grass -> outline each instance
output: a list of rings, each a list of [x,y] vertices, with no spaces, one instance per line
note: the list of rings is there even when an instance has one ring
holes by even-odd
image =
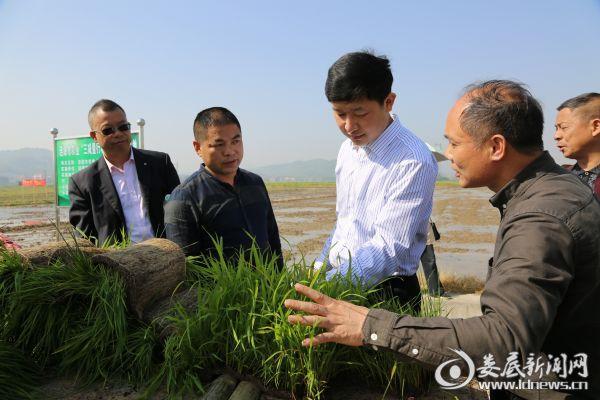
[[[145,329],[128,317],[125,302],[123,282],[116,272],[93,265],[89,259],[77,252],[69,265],[59,261],[48,267],[31,267],[22,265],[19,257],[11,252],[3,252],[0,264],[0,305],[3,311],[0,321],[0,339],[9,342],[29,356],[41,368],[52,370],[59,374],[72,373],[84,383],[107,379],[112,376],[130,374],[130,366],[135,364],[137,352],[144,348],[144,338],[137,332]],[[142,376],[137,369],[134,374]]]
[[[329,381],[342,374],[351,373],[354,380],[360,379],[366,382],[378,382],[384,389],[388,384],[397,389],[406,381],[418,387],[423,387],[422,370],[416,365],[398,367],[393,354],[384,352],[376,355],[369,349],[356,349],[338,345],[328,345],[306,349],[301,346],[302,339],[315,334],[318,329],[291,325],[286,321],[290,312],[282,307],[283,299],[296,297],[292,284],[301,282],[338,298],[367,306],[368,289],[344,276],[327,282],[323,274],[314,272],[301,263],[287,266],[288,272],[276,272],[275,261],[252,249],[233,266],[222,257],[197,259],[188,265],[188,282],[198,289],[198,308],[190,314],[181,308],[172,320],[178,333],[169,338],[170,354],[175,357],[169,359],[162,372],[167,388],[200,388],[197,378],[186,375],[189,370],[212,371],[226,366],[241,374],[254,375],[268,387],[292,392],[298,398],[316,399],[321,397]],[[375,305],[397,312],[412,312],[392,302]],[[424,307],[423,315],[439,315],[439,306]]]
[[[37,398],[40,394],[38,387],[39,383],[39,368],[22,352],[9,343],[0,340],[0,371],[0,399],[11,399],[16,400]]]
[[[451,294],[477,294],[482,292],[485,285],[485,281],[475,276],[455,275],[456,274],[440,273],[440,279],[441,283],[446,293]],[[426,279],[421,269],[417,273],[422,293],[427,293],[428,291]]]
[[[0,187],[0,206],[23,206],[32,205],[53,204],[54,200],[54,186],[38,187],[14,186],[9,186],[7,187]]]
[[[346,277],[327,281],[302,263],[287,266],[287,271],[279,272],[275,267],[275,260],[252,248],[234,262],[225,259],[221,251],[214,257],[188,259],[187,285],[198,293],[197,309],[189,311],[178,305],[171,310],[169,320],[175,329],[163,342],[157,338],[153,325],[148,326],[132,319],[126,311],[123,282],[114,272],[95,265],[82,255],[74,256],[68,264],[60,261],[49,267],[24,266],[18,257],[8,252],[0,252],[0,340],[26,355],[29,361],[47,373],[75,374],[82,383],[107,380],[113,377],[124,378],[135,384],[146,387],[148,396],[160,387],[172,398],[179,398],[187,394],[202,394],[206,384],[220,371],[231,370],[242,375],[252,375],[270,389],[288,391],[297,398],[320,399],[331,381],[343,374],[355,380],[399,391],[406,383],[423,388],[429,383],[417,365],[398,364],[391,352],[375,352],[367,348],[357,349],[339,345],[328,345],[306,348],[301,346],[302,339],[315,334],[319,328],[291,325],[286,321],[290,312],[282,306],[284,299],[296,297],[292,283],[301,282],[335,297],[367,306],[368,289]],[[424,304],[421,315],[434,316],[440,314],[440,304]],[[412,312],[391,301],[374,305],[398,312]],[[29,382],[16,376],[13,380],[25,387]]]
[[[444,288],[447,292],[461,294],[480,293],[483,289],[485,282],[481,279],[477,277],[473,276],[463,276],[441,273],[440,280]]]

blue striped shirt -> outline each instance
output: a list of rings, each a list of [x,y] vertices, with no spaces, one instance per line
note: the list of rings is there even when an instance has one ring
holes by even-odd
[[[357,147],[348,139],[341,145],[336,164],[336,208],[337,218],[335,226],[323,249],[321,256],[317,259],[316,266],[327,259],[330,270],[326,273],[328,278],[337,273],[346,274],[350,267],[355,278],[374,284],[392,275],[411,275],[415,273],[426,242],[428,221],[432,210],[433,193],[437,174],[437,164],[431,152],[421,140],[401,124],[396,115],[392,115],[393,121],[379,137],[369,145]]]

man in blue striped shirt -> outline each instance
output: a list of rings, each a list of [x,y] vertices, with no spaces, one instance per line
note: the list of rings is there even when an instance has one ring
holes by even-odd
[[[357,52],[344,55],[329,68],[325,89],[328,101],[332,104],[335,121],[347,139],[341,146],[336,163],[336,202],[337,222],[316,263],[317,267],[326,265],[328,278],[338,273],[346,274],[350,271],[354,278],[370,284],[379,284],[387,296],[394,296],[404,303],[411,303],[414,309],[420,309],[420,293],[416,271],[426,243],[428,219],[431,213],[434,187],[437,174],[437,164],[424,142],[403,126],[397,116],[391,113],[396,96],[391,90],[393,79],[388,59],[368,52]]]

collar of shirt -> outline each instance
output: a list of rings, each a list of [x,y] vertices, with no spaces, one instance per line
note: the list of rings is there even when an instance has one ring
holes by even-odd
[[[399,132],[400,132],[401,124],[399,120],[395,114],[390,114],[392,121],[385,130],[381,133],[379,137],[369,144],[362,146],[352,146],[356,150],[362,148],[369,157],[373,155],[377,156],[383,154],[388,147],[393,144]]]
[[[516,194],[521,185],[524,181],[528,181],[537,174],[542,173],[555,168],[556,165],[553,159],[547,151],[544,151],[541,155],[527,166],[512,179],[492,197],[489,200],[492,205],[502,211],[506,209],[506,205]]]
[[[593,168],[587,171],[583,170],[579,165],[577,162],[573,167],[572,170],[573,171],[580,173],[584,173],[586,172],[590,174],[596,175],[600,175],[600,164]]]
[[[229,187],[233,187],[231,185],[218,179],[207,169],[205,164],[203,162],[200,167],[200,173],[205,175],[211,179],[215,180],[216,181],[222,185]],[[234,178],[234,187],[237,185],[240,174],[240,169],[238,166],[238,169]]]
[[[125,165],[125,164],[135,162],[134,158],[133,149],[131,149],[129,159],[124,163],[123,168],[124,169],[119,168],[113,164],[104,156],[104,159],[111,173],[117,172],[124,173]]]

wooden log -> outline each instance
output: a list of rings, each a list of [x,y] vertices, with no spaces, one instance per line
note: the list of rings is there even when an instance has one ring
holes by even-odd
[[[258,400],[261,394],[261,389],[255,384],[249,381],[241,381],[237,386],[229,399],[230,400]]]
[[[91,256],[107,252],[108,250],[99,248],[93,245],[89,240],[81,238],[65,238],[64,240],[48,243],[41,245],[18,250],[17,253],[23,258],[24,262],[34,265],[41,266],[47,266],[59,259],[68,262],[75,256],[82,253],[86,255]]]
[[[211,384],[206,392],[201,398],[201,400],[228,400],[231,395],[234,391],[237,384],[237,379],[228,374],[224,374],[219,377],[214,381]]]
[[[169,320],[169,317],[174,315],[174,306],[180,304],[188,313],[195,313],[197,308],[197,297],[198,293],[197,288],[187,288],[180,287],[177,292],[171,296],[161,299],[156,302],[144,312],[143,321],[149,324],[153,323],[160,339],[164,340],[169,336],[175,332],[175,329]]]
[[[155,238],[121,249],[97,255],[92,258],[92,262],[116,269],[123,278],[126,286],[127,300],[130,310],[137,318],[142,319],[146,310],[156,301],[172,295],[175,290],[185,279],[185,258],[184,254],[178,245],[166,239]]]

